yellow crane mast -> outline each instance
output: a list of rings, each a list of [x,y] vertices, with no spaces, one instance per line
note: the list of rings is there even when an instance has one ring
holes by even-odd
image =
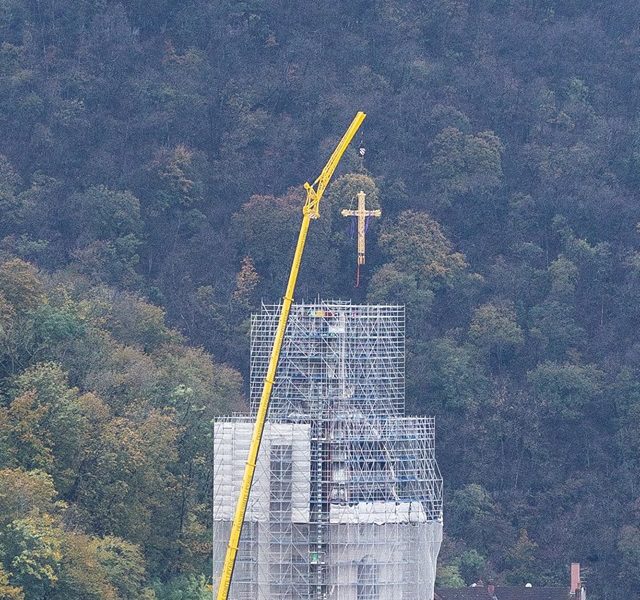
[[[250,446],[233,520],[228,544],[217,593],[217,600],[227,600],[239,545],[245,515],[250,493],[277,367],[297,279],[310,221],[319,217],[319,205],[325,190],[340,160],[367,115],[362,112],[358,112],[340,141],[320,174],[313,184],[305,183],[306,201],[302,211],[303,217],[281,310],[252,435]]]

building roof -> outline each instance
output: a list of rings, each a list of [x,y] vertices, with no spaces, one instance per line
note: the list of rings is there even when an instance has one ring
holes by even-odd
[[[562,587],[536,587],[526,588],[522,586],[515,587],[505,586],[496,586],[492,597],[485,587],[480,587],[450,588],[441,588],[435,590],[435,599],[438,600],[553,600],[569,600],[570,596],[568,588]]]

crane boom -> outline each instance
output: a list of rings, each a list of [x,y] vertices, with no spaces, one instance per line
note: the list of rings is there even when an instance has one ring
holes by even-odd
[[[336,168],[346,149],[358,130],[366,116],[364,112],[358,112],[329,159],[318,178],[311,184],[305,182],[304,187],[307,193],[300,230],[280,314],[266,375],[253,429],[248,456],[245,467],[233,520],[228,544],[217,593],[217,600],[227,600],[239,545],[243,525],[263,433],[278,362],[292,302],[303,252],[311,219],[319,218],[319,205],[325,190]]]
[[[358,112],[337,146],[320,174],[313,184],[305,183],[304,186],[307,192],[307,197],[303,212],[304,215],[309,214],[312,219],[319,218],[319,204],[325,190],[341,158],[349,144],[357,132],[363,121],[366,116],[364,112]]]

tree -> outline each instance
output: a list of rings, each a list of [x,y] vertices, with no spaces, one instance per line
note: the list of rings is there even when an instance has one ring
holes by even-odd
[[[4,424],[5,434],[9,451],[4,461],[4,465],[11,466],[19,465],[30,469],[39,469],[50,470],[53,466],[53,458],[50,435],[41,425],[49,411],[49,407],[39,402],[35,391],[30,391],[17,396],[11,403],[8,408],[0,408]]]
[[[196,576],[185,577],[183,576],[172,580],[165,584],[158,583],[154,586],[158,600],[206,600],[210,597],[212,592],[203,576],[196,577]]]
[[[280,295],[283,284],[286,280],[301,218],[301,204],[299,195],[293,192],[282,198],[254,196],[234,217],[233,227],[238,239],[238,247],[248,253],[263,283],[262,293],[275,297]],[[269,223],[269,227],[264,226]]]
[[[548,415],[552,417],[558,417],[567,422],[572,422],[584,417],[585,413],[597,398],[601,391],[603,373],[598,369],[588,365],[566,364],[560,364],[552,362],[545,362],[528,373],[528,380],[531,385],[535,397],[540,406],[544,408]]]
[[[24,591],[19,587],[10,585],[9,580],[9,576],[2,566],[0,564],[0,597],[4,600],[25,600]]]
[[[142,226],[139,200],[129,191],[115,191],[101,185],[91,187],[84,192],[72,195],[69,199],[66,229],[65,234],[76,242],[72,254],[77,261],[80,271],[94,277],[100,281],[121,282],[127,287],[136,282],[136,266],[139,260],[138,249],[141,243],[139,238]]]
[[[44,351],[55,346],[83,336],[85,332],[85,324],[80,314],[70,305],[59,307],[48,303],[40,306],[31,313],[33,343],[40,349]]]
[[[20,226],[23,217],[20,201],[16,194],[18,187],[22,180],[5,155],[0,154],[0,211],[4,216],[3,222],[0,226],[0,237],[13,231]]]
[[[486,558],[474,549],[463,552],[457,560],[460,573],[464,581],[469,585],[481,579],[486,576]]]
[[[51,476],[41,470],[26,471],[20,468],[13,469],[6,468],[0,470],[0,523],[5,526],[12,521],[34,513],[41,514],[54,512],[59,508],[54,501],[57,495]]]
[[[553,300],[547,300],[540,305],[534,306],[531,310],[531,324],[529,332],[531,336],[541,342],[543,352],[547,357],[558,360],[565,358],[570,350],[583,348],[585,338],[585,330],[578,325],[575,317],[573,305]]]
[[[446,337],[437,339],[419,347],[415,370],[426,387],[426,392],[411,394],[427,398],[435,405],[440,404],[445,411],[464,412],[482,404],[486,399],[488,393],[489,381],[485,372],[480,353],[471,344],[463,345],[457,344],[454,339]]]
[[[449,531],[459,538],[464,538],[466,544],[484,555],[489,554],[499,546],[503,546],[505,539],[510,533],[508,524],[502,518],[496,502],[491,495],[483,486],[474,483],[466,485],[455,491],[449,505],[451,527]]]
[[[531,540],[526,529],[521,529],[516,543],[511,547],[507,553],[506,562],[506,580],[509,585],[523,585],[531,582],[536,579],[540,571],[539,566],[536,560],[536,552],[538,548],[538,544]]]
[[[23,313],[38,306],[44,299],[44,291],[42,283],[38,276],[37,269],[32,265],[20,259],[15,258],[6,261],[0,264],[0,291],[5,299],[13,308],[17,313]]]
[[[63,539],[60,575],[55,587],[53,597],[61,599],[78,600],[119,600],[121,597],[107,575],[104,568],[99,559],[97,550],[99,542],[89,536],[79,533],[67,533]]]
[[[256,287],[259,282],[259,276],[256,270],[251,257],[247,256],[242,260],[241,268],[236,277],[236,287],[233,293],[233,299],[244,304],[251,305]]]
[[[418,307],[426,311],[430,309],[435,297],[434,291],[427,289],[420,289],[414,275],[397,270],[396,265],[392,263],[384,265],[377,270],[371,280],[367,297],[369,302],[376,303],[391,303],[404,304],[411,308]]]
[[[250,257],[260,278],[261,285],[257,288],[262,296],[276,298],[281,296],[287,280],[302,218],[303,197],[298,190],[291,190],[283,197],[263,196],[253,196],[233,218],[233,233],[237,240],[239,250]],[[332,273],[336,271],[337,255],[331,243],[331,222],[330,211],[326,211],[321,218],[312,224],[314,229],[313,235],[309,237],[305,251],[298,286],[299,296],[312,295],[323,287],[323,281],[330,285]]]
[[[69,224],[71,231],[80,246],[84,246],[88,242],[99,240],[116,240],[131,234],[135,235],[139,233],[142,225],[140,211],[140,201],[129,191],[115,191],[103,186],[93,186],[83,193],[73,195],[69,200]]]
[[[9,440],[10,450],[7,457],[11,466],[17,465],[30,469],[43,469],[52,476],[57,488],[65,498],[74,488],[83,466],[88,459],[95,436],[100,433],[100,424],[104,422],[108,411],[100,399],[91,394],[80,395],[77,389],[68,387],[67,374],[55,363],[40,363],[16,377],[15,397],[6,410],[6,434]]]
[[[553,297],[558,299],[571,298],[575,292],[579,276],[579,270],[573,262],[561,254],[557,259],[550,264],[549,268],[549,272],[551,276],[551,289],[550,293]]]
[[[508,355],[523,344],[524,338],[522,330],[516,321],[515,310],[507,304],[486,303],[478,307],[474,312],[469,329],[470,338],[482,349],[494,355],[500,368]]]
[[[640,582],[640,528],[632,525],[625,525],[620,528],[617,547],[622,556],[622,563],[621,576],[629,585],[638,585]]]
[[[97,240],[73,251],[72,256],[75,261],[75,265],[79,272],[99,282],[118,283],[126,287],[134,287],[140,282],[136,271],[140,258],[137,252],[141,242],[132,233],[113,241],[105,240]]]
[[[440,202],[445,205],[452,203],[456,198],[469,193],[479,193],[496,188],[502,180],[502,153],[504,148],[498,136],[492,131],[481,132],[476,135],[463,133],[455,127],[446,127],[435,138],[433,144],[433,152],[430,168],[436,179],[436,188],[440,195]]]
[[[366,203],[368,209],[381,209],[381,204],[380,191],[374,179],[368,175],[363,173],[349,173],[335,179],[327,190],[326,199],[326,207],[323,211],[331,211],[332,216],[338,219],[340,212],[343,208],[355,207],[358,192],[364,191],[366,195]],[[343,221],[338,220],[339,224]]]
[[[166,322],[166,312],[160,307],[152,304],[136,294],[117,291],[110,288],[100,287],[92,290],[89,296],[90,301],[84,303],[88,313],[86,319],[100,324],[113,336],[118,343],[136,348],[148,353],[160,350],[163,345],[172,342],[178,342],[183,339],[178,332],[169,328]]]
[[[123,600],[134,600],[138,599],[151,600],[154,596],[150,589],[146,588],[147,576],[144,557],[139,547],[123,539],[111,536],[107,536],[95,542],[96,556],[99,564],[104,571],[105,575],[111,586],[117,590],[117,598]]]
[[[458,565],[449,565],[443,566],[439,565],[436,574],[436,588],[460,588],[465,587],[465,582],[460,574]]]
[[[313,224],[296,300],[324,297],[407,303],[407,392],[412,409],[438,413],[441,464],[451,497],[475,480],[490,490],[496,511],[538,543],[537,567],[548,582],[563,583],[567,554],[580,551],[593,590],[615,581],[622,595],[634,596],[633,556],[621,527],[637,527],[634,505],[638,487],[639,358],[640,282],[639,234],[640,126],[636,77],[638,3],[469,1],[459,0],[308,3],[303,15],[284,2],[32,2],[5,0],[0,11],[0,459],[16,486],[39,487],[24,474],[37,465],[54,481],[74,531],[95,538],[92,506],[106,513],[109,497],[130,499],[146,528],[145,509],[157,514],[149,540],[139,544],[148,561],[147,582],[161,574],[173,594],[189,586],[175,573],[205,573],[208,535],[209,421],[217,412],[243,406],[241,376],[248,376],[248,314],[258,300],[277,301],[284,289],[304,197],[300,183],[317,175],[357,104],[370,114],[360,134],[368,151],[363,161],[351,145],[326,196],[321,220]],[[353,245],[344,232],[348,222],[336,213],[360,186],[385,212],[368,235],[367,264],[360,289],[353,289]],[[126,438],[136,444],[152,413],[162,415],[176,435],[156,469],[167,476],[168,486],[154,484],[153,465],[139,463]],[[438,255],[437,235],[393,231],[393,243],[380,241],[410,209],[435,221],[450,246],[442,255],[462,254],[469,267],[457,268]],[[58,398],[44,401],[45,387],[16,390],[18,377],[36,366],[55,363],[65,375]],[[465,546],[461,528],[453,559],[476,548],[500,581],[509,574],[504,546]],[[86,564],[94,584],[66,589],[72,594],[96,595],[100,578],[88,539],[78,538],[75,565]],[[124,536],[131,512],[108,523]],[[3,563],[11,594],[22,594],[9,566]],[[137,464],[140,477],[119,470],[119,459]],[[92,480],[104,485],[105,498],[87,496]],[[250,270],[240,267],[245,256],[252,259],[258,284]],[[504,535],[508,549],[518,542],[516,530]],[[104,448],[114,464],[98,461]],[[145,496],[156,488],[157,504]]]
[[[453,251],[452,244],[445,236],[439,224],[426,213],[404,211],[395,219],[383,227],[379,237],[379,244],[394,266],[398,270],[415,275],[418,287],[435,290],[452,283],[457,276],[461,275],[467,266],[463,255]]]
[[[167,539],[168,533],[176,526],[169,515],[172,511],[175,477],[171,470],[176,458],[175,442],[178,434],[176,425],[169,415],[153,410],[135,420],[118,416],[107,423],[84,476],[77,486],[75,500],[84,520],[91,525],[92,530],[101,534],[122,537],[134,543],[144,544],[150,551],[164,553],[171,542]]]
[[[12,574],[11,582],[24,590],[26,598],[37,600],[48,598],[59,582],[63,553],[63,542],[64,534],[54,518],[46,514],[29,516],[15,520],[4,529],[0,538],[3,551],[3,560]]]
[[[156,216],[167,210],[173,215],[177,214],[177,208],[185,209],[201,202],[204,194],[202,179],[207,166],[205,157],[182,144],[179,144],[170,150],[164,149],[159,150],[149,168],[155,179],[154,183],[155,191],[154,196],[148,209],[151,215]]]

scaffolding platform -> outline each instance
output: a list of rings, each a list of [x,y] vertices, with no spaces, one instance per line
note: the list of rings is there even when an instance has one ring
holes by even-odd
[[[436,563],[442,537],[442,481],[435,457],[435,426],[433,418],[404,416],[404,308],[400,306],[360,305],[330,301],[293,305],[284,341],[245,521],[229,599],[238,600],[432,600]],[[253,417],[244,415],[219,419],[214,425],[214,577],[218,572],[223,560],[253,426]],[[280,309],[278,305],[265,305],[260,313],[252,316],[251,353],[251,413],[257,408]]]

